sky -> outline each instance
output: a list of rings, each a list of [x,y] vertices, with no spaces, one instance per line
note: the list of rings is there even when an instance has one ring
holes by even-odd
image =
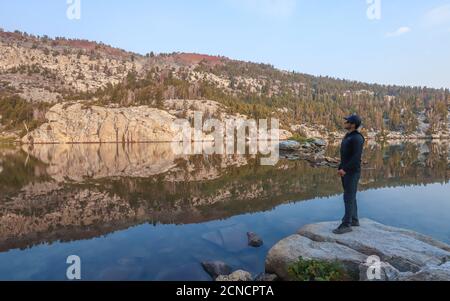
[[[19,30],[38,35],[59,36],[100,41],[110,45],[143,54],[150,52],[191,52],[225,56],[234,59],[271,64],[280,69],[305,73],[376,83],[450,88],[450,0],[348,0],[342,1],[328,0],[104,0],[0,0],[0,27],[9,31]],[[79,19],[77,13],[77,1],[81,1]]]

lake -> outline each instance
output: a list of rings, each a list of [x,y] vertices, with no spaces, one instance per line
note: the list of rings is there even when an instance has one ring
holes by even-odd
[[[294,233],[304,224],[341,219],[343,212],[342,189],[335,170],[327,167],[314,167],[304,161],[280,160],[276,166],[260,166],[258,156],[209,156],[205,155],[185,156],[174,154],[169,144],[134,144],[130,145],[102,144],[81,145],[43,145],[16,147],[0,147],[0,280],[66,280],[67,256],[76,255],[81,258],[82,280],[211,280],[199,263],[206,260],[222,260],[236,269],[244,269],[256,275],[264,271],[264,260],[269,249],[279,240]],[[358,197],[361,217],[366,217],[388,225],[410,229],[429,235],[450,244],[450,150],[447,143],[409,143],[371,144],[366,147],[364,158],[365,163]],[[247,231],[257,232],[264,240],[264,246],[256,249],[247,246]],[[327,154],[335,157],[338,153],[338,146],[328,146]]]

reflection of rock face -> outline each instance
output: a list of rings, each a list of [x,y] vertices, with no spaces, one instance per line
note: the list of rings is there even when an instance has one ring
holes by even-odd
[[[132,210],[129,203],[122,200],[116,196],[110,196],[106,193],[92,192],[88,190],[72,193],[62,193],[59,191],[54,191],[42,196],[35,197],[35,201],[26,200],[21,197],[13,198],[13,204],[10,205],[13,210],[0,215],[0,250],[19,247],[23,247],[24,243],[33,243],[40,240],[40,236],[44,233],[51,237],[55,235],[55,239],[60,239],[68,236],[63,233],[70,233],[70,237],[78,236],[79,238],[92,236],[92,230],[98,235],[100,228],[111,228],[113,223],[124,220],[131,220],[136,217],[137,212]],[[46,210],[41,214],[35,214],[31,216],[14,212],[24,208],[32,208],[38,211],[44,209]],[[99,218],[101,218],[101,223],[99,226]],[[81,228],[85,230],[77,230]]]
[[[208,165],[208,160],[202,160],[196,163],[189,162],[188,157],[176,154],[181,153],[177,148],[182,146],[177,143],[160,143],[152,144],[145,143],[141,144],[64,144],[38,145],[31,147],[24,146],[24,151],[48,165],[46,173],[59,183],[67,180],[82,182],[89,179],[116,178],[120,177],[145,178],[168,173],[164,180],[170,182],[213,180],[220,177],[225,169],[231,166],[238,167],[248,164],[246,156],[214,156],[221,157],[220,162],[212,162]],[[181,167],[179,162],[184,162]]]
[[[305,161],[282,161],[274,168],[259,165],[256,158],[237,156],[175,156],[170,144],[139,144],[125,145],[107,144],[99,145],[89,144],[85,145],[36,145],[28,150],[30,159],[22,152],[5,156],[3,162],[4,172],[0,176],[0,192],[5,192],[5,187],[12,187],[7,197],[0,193],[0,250],[29,246],[37,243],[95,237],[146,222],[167,224],[196,223],[225,218],[235,215],[272,209],[278,205],[293,200],[299,201],[341,193],[342,189],[332,168],[313,168]],[[363,174],[361,189],[365,189],[408,184],[447,182],[449,178],[447,163],[448,149],[446,145],[431,144],[424,164],[416,164],[420,154],[417,145],[393,146],[384,149],[367,147],[365,157],[370,164]],[[336,149],[330,148],[330,155],[335,156]],[[14,172],[18,176],[9,181]]]
[[[47,169],[48,174],[57,181],[61,182],[67,179],[75,181],[82,181],[85,177],[96,179],[110,177],[147,177],[164,173],[176,166],[175,162],[176,156],[173,152],[170,144],[131,144],[127,145],[117,144],[92,144],[82,145],[61,144],[57,145],[40,145],[28,149],[27,152],[41,161],[49,165]]]
[[[196,164],[195,162],[190,162],[189,160],[185,160],[182,166],[178,166],[170,171],[163,179],[167,182],[190,182],[205,181],[217,179],[223,176],[225,170],[230,167],[240,167],[244,166],[248,164],[248,157],[243,156],[234,155],[236,156],[220,156],[220,162],[215,162],[208,164],[207,160],[202,160]],[[198,165],[201,164],[201,167]]]
[[[23,143],[96,143],[115,142],[119,143],[124,142],[168,142],[172,141],[176,134],[172,126],[175,117],[164,111],[144,106],[140,107],[120,108],[109,108],[94,106],[85,108],[82,104],[78,103],[72,105],[58,104],[51,108],[45,117],[49,122],[43,125],[23,138]]]

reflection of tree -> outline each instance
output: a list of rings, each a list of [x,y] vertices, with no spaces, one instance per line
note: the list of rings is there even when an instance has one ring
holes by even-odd
[[[21,151],[9,151],[2,154],[1,149],[0,150],[0,162],[3,170],[0,174],[0,203],[3,197],[7,197],[11,194],[15,193],[26,185],[32,182],[45,182],[50,180],[50,178],[46,173],[46,165],[43,163],[32,157],[27,156],[27,154]]]
[[[375,149],[366,153],[365,161],[370,162],[371,169],[364,172],[364,177],[368,178],[382,186],[392,186],[416,184],[426,184],[436,182],[449,182],[447,161],[448,145],[430,144],[422,144],[418,148],[416,144],[407,144],[377,147]]]
[[[269,210],[283,203],[329,196],[341,193],[341,186],[334,169],[326,168],[314,168],[304,161],[280,161],[276,167],[260,166],[257,158],[206,156],[179,157],[175,159],[173,168],[149,177],[90,177],[78,182],[69,181],[53,188],[46,173],[46,165],[35,159],[29,159],[25,166],[26,155],[21,151],[1,157],[4,170],[0,175],[0,188],[3,193],[0,197],[0,250],[31,245],[42,241],[65,240],[93,237],[145,222],[156,223],[195,223],[224,218],[239,214]],[[400,144],[367,146],[364,157],[368,164],[364,166],[361,189],[424,184],[449,181],[448,146],[439,144]],[[329,147],[327,155],[337,156],[338,147]],[[47,185],[49,189],[32,190],[33,184]]]

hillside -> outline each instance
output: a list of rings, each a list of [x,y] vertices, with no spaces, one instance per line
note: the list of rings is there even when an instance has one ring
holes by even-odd
[[[182,53],[141,55],[91,41],[58,38],[38,37],[19,32],[0,32],[0,132],[21,135],[45,122],[45,114],[53,104],[75,100],[97,105],[117,105],[123,107],[146,105],[151,107],[168,110],[166,104],[189,99],[215,101],[226,107],[228,112],[244,114],[252,118],[277,117],[282,121],[283,128],[306,135],[305,130],[314,129],[323,133],[339,130],[344,116],[357,111],[364,119],[365,130],[374,134],[448,136],[449,119],[448,115],[450,94],[449,90],[417,87],[384,86],[278,70],[270,65],[238,61],[218,56]]]

